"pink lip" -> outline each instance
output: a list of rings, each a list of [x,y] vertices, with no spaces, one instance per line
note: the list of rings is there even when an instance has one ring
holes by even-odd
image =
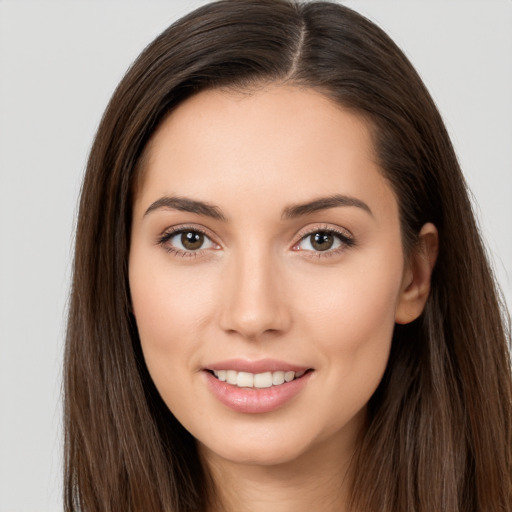
[[[220,361],[207,365],[204,369],[217,371],[222,370],[234,370],[239,372],[242,371],[256,374],[269,371],[273,372],[278,371],[293,371],[297,372],[306,371],[309,367],[295,365],[282,361],[271,359],[263,359],[255,361],[251,361],[243,359],[229,359],[231,360]]]
[[[209,371],[203,371],[208,387],[215,397],[223,404],[236,412],[253,414],[271,412],[283,406],[297,396],[307,384],[313,372],[307,372],[301,377],[287,383],[267,388],[241,388],[219,380]],[[213,370],[230,369],[237,371],[247,371],[251,373],[261,373],[265,371],[304,371],[308,369],[275,361],[269,365],[268,359],[262,367],[263,361],[250,363],[239,360],[237,362],[231,361],[213,365],[207,369]],[[278,363],[276,367],[272,365]]]

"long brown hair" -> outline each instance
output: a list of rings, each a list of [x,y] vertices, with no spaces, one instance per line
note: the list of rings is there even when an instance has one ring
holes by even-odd
[[[134,318],[131,312],[127,265],[133,189],[143,152],[156,127],[177,104],[204,89],[223,87],[242,89],[261,82],[285,82],[318,89],[335,101],[365,117],[373,131],[374,143],[382,171],[391,184],[398,198],[405,251],[414,246],[418,231],[425,222],[433,222],[439,230],[440,251],[432,279],[432,290],[422,317],[408,325],[396,326],[389,363],[383,380],[369,403],[368,422],[355,458],[352,505],[363,512],[479,512],[512,510],[512,385],[510,357],[505,319],[454,151],[438,111],[412,65],[385,33],[365,18],[345,7],[327,2],[298,3],[285,0],[226,0],[203,6],[171,26],[143,51],[118,86],[104,115],[91,150],[80,203],[65,358],[65,506],[67,511],[165,511],[180,512],[205,510],[211,492],[208,476],[201,466],[193,437],[178,423],[157,392],[145,366]]]

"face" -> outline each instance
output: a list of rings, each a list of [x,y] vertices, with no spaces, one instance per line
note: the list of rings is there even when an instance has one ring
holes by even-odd
[[[184,102],[165,120],[152,139],[145,169],[135,200],[129,259],[129,277],[133,306],[146,364],[159,392],[173,414],[198,441],[203,452],[231,461],[268,465],[297,460],[323,446],[337,453],[351,450],[364,418],[366,405],[382,377],[388,358],[393,328],[405,300],[411,276],[402,251],[397,200],[375,161],[369,130],[363,119],[342,109],[316,91],[276,85],[250,93],[205,91]]]

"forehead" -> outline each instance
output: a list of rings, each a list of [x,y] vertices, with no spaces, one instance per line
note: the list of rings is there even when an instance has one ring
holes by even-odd
[[[374,153],[370,127],[362,117],[342,108],[319,91],[289,86],[269,86],[245,92],[214,90],[201,92],[179,105],[160,126],[150,142],[137,197],[146,203],[159,195],[183,195],[201,199],[232,202],[237,197],[243,199],[245,209],[254,200],[261,208],[261,200],[289,202],[307,201],[313,196],[341,193],[364,195],[392,193],[377,164]]]

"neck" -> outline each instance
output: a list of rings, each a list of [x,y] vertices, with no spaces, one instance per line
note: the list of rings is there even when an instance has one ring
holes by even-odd
[[[216,501],[212,505],[208,512],[233,512],[243,510],[247,512],[309,512],[313,510],[321,510],[325,512],[348,512],[347,504],[351,478],[351,461],[353,457],[354,445],[348,450],[344,449],[333,450],[332,442],[326,442],[316,446],[292,461],[274,465],[256,465],[228,461],[210,452],[203,446],[199,447],[202,457],[208,468],[214,485]]]

